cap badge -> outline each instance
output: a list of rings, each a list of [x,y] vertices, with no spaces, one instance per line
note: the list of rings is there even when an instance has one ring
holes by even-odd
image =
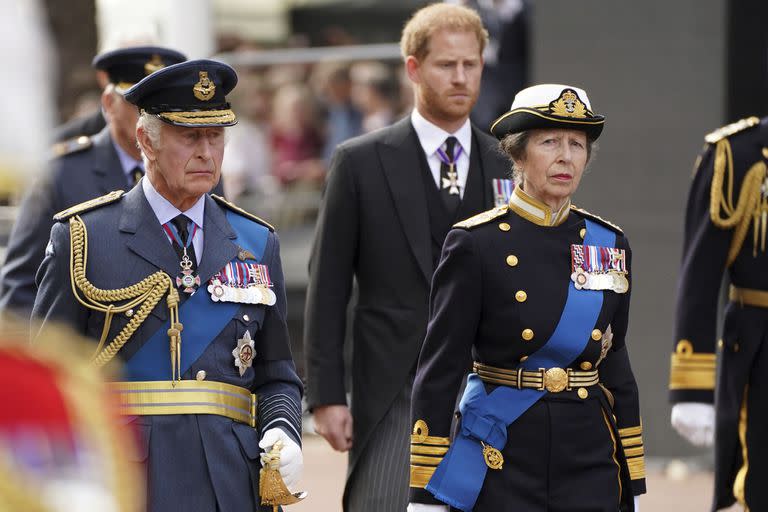
[[[587,111],[585,104],[580,100],[576,92],[571,89],[565,89],[563,91],[558,99],[550,103],[549,107],[552,114],[564,117],[585,118]]]
[[[144,68],[145,74],[149,75],[165,67],[165,64],[159,54],[153,54],[150,60],[145,63]]]
[[[194,96],[201,101],[208,101],[214,96],[216,88],[215,84],[208,78],[208,71],[199,71],[199,81],[194,85],[193,90]]]

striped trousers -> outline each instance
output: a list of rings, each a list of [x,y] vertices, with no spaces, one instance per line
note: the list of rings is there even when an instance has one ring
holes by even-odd
[[[392,405],[373,432],[358,461],[353,474],[348,476],[346,487],[347,500],[344,507],[345,512],[404,512],[407,506],[409,493],[410,419],[410,406],[412,385],[410,382],[397,396]]]

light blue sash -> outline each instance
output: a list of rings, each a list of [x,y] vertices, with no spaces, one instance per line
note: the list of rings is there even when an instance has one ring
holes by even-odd
[[[232,319],[242,304],[226,302],[213,302],[203,284],[198,291],[183,303],[179,309],[179,318],[184,327],[182,332],[181,369],[180,375],[184,374],[189,368],[203,353],[208,346]],[[123,381],[145,381],[168,380],[172,378],[167,331],[171,325],[169,319],[154,334],[124,365]],[[249,251],[254,255],[257,262],[261,261],[268,240],[269,230],[265,227],[228,210],[225,215],[237,236],[235,242],[241,247]],[[162,307],[162,302],[156,307]]]
[[[439,500],[463,511],[468,512],[472,510],[480,492],[488,469],[483,456],[481,441],[501,451],[507,443],[507,427],[545,395],[546,391],[499,386],[487,396],[484,385],[477,374],[470,374],[460,405],[462,415],[461,430],[425,488]],[[548,342],[529,357],[521,366],[528,370],[557,367],[566,368],[582,353],[595,325],[603,303],[603,291],[579,290],[570,281],[566,303],[557,326]],[[586,219],[586,232],[583,244],[610,247],[615,246],[615,235],[611,230]]]

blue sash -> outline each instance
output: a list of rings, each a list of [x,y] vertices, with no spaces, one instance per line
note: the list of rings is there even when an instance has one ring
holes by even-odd
[[[181,352],[181,376],[200,357],[208,346],[231,320],[242,304],[223,302],[213,302],[205,289],[199,289],[179,307],[179,317],[183,326]],[[169,351],[169,342],[167,331],[171,325],[169,319],[153,335],[124,365],[123,380],[136,381],[168,380],[172,379]],[[226,217],[237,236],[235,240],[239,246],[251,252],[257,261],[261,261],[268,239],[269,229],[235,213],[227,210]],[[162,307],[162,301],[158,307]]]
[[[468,512],[472,510],[481,490],[488,467],[483,457],[481,441],[501,451],[507,443],[507,427],[545,395],[546,391],[499,386],[487,396],[483,383],[477,374],[470,374],[460,405],[462,416],[460,431],[425,488],[439,500],[463,511]],[[550,339],[521,365],[526,370],[536,370],[540,368],[567,367],[582,353],[594,327],[602,307],[603,291],[577,290],[570,281],[566,303],[559,321]],[[615,246],[615,236],[612,231],[587,219],[584,245]]]

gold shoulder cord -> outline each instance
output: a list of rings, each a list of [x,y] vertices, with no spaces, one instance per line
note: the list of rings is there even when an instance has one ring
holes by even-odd
[[[153,309],[166,293],[171,327],[168,331],[173,380],[180,380],[180,357],[182,325],[179,321],[179,295],[170,277],[166,273],[159,271],[128,287],[109,290],[97,289],[86,277],[88,245],[87,231],[84,223],[80,217],[76,215],[70,221],[71,248],[70,253],[70,275],[73,294],[82,305],[90,309],[105,313],[105,321],[100,340],[93,359],[94,364],[102,366],[109,362],[127,342]],[[107,346],[103,348],[108,335],[113,315],[122,313],[137,306],[138,309],[131,319]],[[127,301],[119,305],[114,303],[118,301]]]
[[[730,229],[735,228],[727,259],[727,266],[731,265],[738,255],[742,247],[747,234],[750,223],[754,220],[753,227],[753,256],[757,255],[758,244],[765,252],[766,238],[766,213],[768,206],[765,199],[761,200],[761,186],[766,177],[766,165],[764,161],[757,162],[749,169],[744,178],[740,191],[736,207],[733,206],[733,190],[734,186],[733,165],[733,157],[730,143],[726,137],[716,142],[713,178],[710,199],[710,216],[714,225],[722,229]],[[727,193],[723,189],[724,181],[727,188]],[[724,218],[721,213],[725,214]]]

